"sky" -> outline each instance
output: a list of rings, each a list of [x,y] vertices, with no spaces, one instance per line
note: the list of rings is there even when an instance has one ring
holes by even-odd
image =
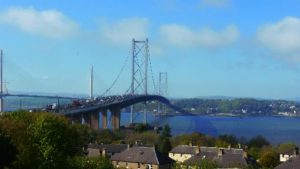
[[[75,94],[89,94],[89,72],[92,64],[94,68],[94,89],[96,94],[101,94],[113,83],[124,64],[124,70],[109,94],[123,94],[130,85],[131,75],[130,64],[130,52],[132,45],[132,38],[139,40],[149,39],[149,48],[152,70],[149,74],[149,93],[154,93],[154,81],[157,88],[159,72],[168,72],[168,97],[178,97],[225,96],[282,99],[298,98],[300,94],[300,0],[263,0],[188,0],[184,1],[176,0],[125,0],[88,0],[0,0],[0,47],[4,53],[4,70],[5,88],[10,92],[37,92]]]

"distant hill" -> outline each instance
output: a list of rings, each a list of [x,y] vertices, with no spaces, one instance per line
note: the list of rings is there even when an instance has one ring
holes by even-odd
[[[8,93],[13,94],[24,94],[33,95],[52,96],[59,96],[74,97],[88,97],[88,95],[80,94],[63,93],[59,93],[43,92],[32,92],[16,91],[11,91]]]
[[[236,99],[237,97],[223,96],[200,96],[196,98],[203,99],[221,99],[219,100],[228,99]]]

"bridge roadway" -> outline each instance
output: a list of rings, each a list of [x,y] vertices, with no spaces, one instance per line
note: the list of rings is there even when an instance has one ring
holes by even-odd
[[[102,128],[106,129],[108,124],[107,117],[107,111],[110,111],[112,116],[111,121],[112,129],[115,130],[120,128],[120,120],[121,116],[120,115],[121,109],[132,105],[138,103],[149,101],[158,101],[166,105],[175,110],[178,114],[177,115],[183,114],[187,114],[191,115],[191,114],[171,104],[169,100],[163,96],[155,95],[121,95],[119,96],[109,96],[97,98],[93,101],[90,101],[84,104],[76,106],[67,106],[59,108],[59,112],[70,118],[71,118],[72,122],[76,122],[81,123],[82,118],[84,119],[85,123],[94,129],[98,129],[99,125],[99,112],[101,112],[102,118]]]

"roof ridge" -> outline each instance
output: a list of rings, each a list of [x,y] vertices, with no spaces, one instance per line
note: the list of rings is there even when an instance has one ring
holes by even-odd
[[[152,150],[154,151],[155,157],[157,161],[157,164],[161,164],[160,163],[157,156],[157,151],[153,146]]]

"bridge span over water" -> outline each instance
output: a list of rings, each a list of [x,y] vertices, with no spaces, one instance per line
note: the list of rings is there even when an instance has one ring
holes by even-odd
[[[122,95],[118,96],[111,96],[101,97],[94,100],[84,105],[73,107],[60,108],[59,113],[63,114],[68,117],[74,122],[81,123],[83,118],[83,121],[93,129],[99,129],[99,113],[101,113],[102,119],[102,128],[106,129],[108,125],[107,111],[111,111],[111,122],[113,131],[120,128],[120,121],[121,117],[120,114],[122,109],[138,103],[144,103],[148,101],[157,101],[162,103],[174,110],[176,115],[193,115],[189,113],[172,104],[168,99],[162,96],[158,95]]]
[[[56,111],[70,118],[73,122],[77,122],[81,123],[83,121],[94,129],[99,129],[99,115],[102,114],[102,128],[107,128],[108,124],[107,112],[111,111],[111,119],[112,129],[120,129],[120,115],[121,109],[131,106],[131,119],[130,123],[133,123],[133,115],[134,109],[132,105],[139,103],[145,103],[144,108],[144,123],[146,123],[146,103],[150,101],[157,101],[162,103],[176,111],[175,115],[185,114],[186,115],[193,115],[175,106],[166,98],[168,85],[167,82],[167,72],[160,72],[159,74],[158,87],[156,83],[154,77],[149,51],[148,39],[142,40],[138,40],[132,39],[132,45],[131,54],[127,56],[124,63],[114,81],[100,97],[94,97],[93,80],[94,82],[93,67],[91,68],[90,81],[89,85],[90,87],[90,95],[89,99],[83,98],[77,98],[58,96],[45,96],[22,94],[8,94],[4,94],[3,89],[2,63],[3,53],[1,49],[0,54],[0,112],[3,112],[3,97],[25,97],[46,98],[57,99],[57,104],[50,109],[47,107],[43,110]],[[129,88],[125,91],[123,95],[106,96],[112,89],[124,71],[129,59],[131,62],[130,66],[131,72],[131,82]],[[78,104],[62,105],[60,103],[60,99],[65,99],[78,100]],[[153,94],[151,95],[148,89],[149,73],[152,80]],[[158,109],[161,108],[159,104]]]

